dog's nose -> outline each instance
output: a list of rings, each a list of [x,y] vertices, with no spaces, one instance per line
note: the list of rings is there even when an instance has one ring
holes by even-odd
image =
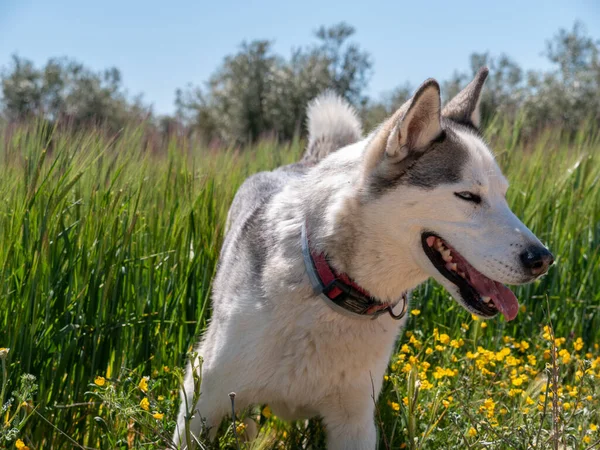
[[[554,264],[554,257],[547,248],[540,246],[531,246],[520,254],[520,258],[523,265],[533,275],[537,277],[546,273],[550,265]]]

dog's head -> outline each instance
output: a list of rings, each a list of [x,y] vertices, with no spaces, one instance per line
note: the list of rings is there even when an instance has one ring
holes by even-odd
[[[411,268],[416,280],[432,276],[446,288],[460,304],[473,313],[486,319],[500,312],[510,321],[518,314],[517,297],[503,284],[520,284],[530,282],[544,274],[553,262],[553,257],[537,238],[510,210],[505,197],[508,185],[491,152],[479,133],[479,98],[488,72],[486,68],[480,70],[473,81],[442,110],[438,83],[431,79],[422,84],[413,97],[374,133],[364,155],[362,179],[362,191],[368,214],[381,214],[372,220],[381,236],[380,241],[409,253],[416,265]]]

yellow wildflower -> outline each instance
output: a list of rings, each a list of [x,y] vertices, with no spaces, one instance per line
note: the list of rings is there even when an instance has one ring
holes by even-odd
[[[566,401],[563,405],[563,409],[566,410],[572,409],[571,408],[571,403],[567,402]]]
[[[433,353],[433,349],[429,347],[427,347],[425,351],[426,355],[429,355]]]
[[[5,359],[8,355],[9,351],[10,353],[10,348],[8,348],[0,347],[0,360],[1,360]]]
[[[495,403],[492,398],[487,398],[480,407],[479,410],[480,413],[485,412],[487,412],[487,416],[489,420],[490,419],[494,418],[495,404]]]
[[[477,430],[473,427],[471,427],[468,431],[467,433],[469,437],[475,437],[477,434]]]
[[[593,399],[594,398],[590,395],[589,394],[586,398],[587,401],[592,401]]]
[[[573,345],[573,346],[576,351],[580,351],[583,347],[584,345],[583,341],[580,337],[578,338],[577,338]]]
[[[406,397],[403,397],[402,401],[405,406],[408,406],[408,397],[404,396]]]
[[[29,450],[29,447],[25,445],[25,443],[20,439],[18,439],[15,444],[15,447],[20,450]]]
[[[444,407],[448,408],[452,402],[453,401],[453,397],[452,396],[448,396],[447,399],[442,400],[442,403]]]
[[[444,346],[440,345],[436,345],[435,348],[435,350],[439,351],[443,351],[445,348]]]
[[[488,326],[487,322],[483,322],[482,320],[480,327],[481,326],[482,329],[486,328]]]
[[[448,368],[444,368],[437,366],[434,371],[433,375],[435,379],[440,379],[444,377],[451,377],[456,376],[458,372],[455,368],[455,370]]]
[[[464,331],[468,331],[469,329],[469,325],[465,323],[462,323],[461,325],[461,329]]]
[[[434,387],[434,385],[427,380],[426,379],[421,381],[421,389],[424,390],[428,390]]]
[[[506,357],[506,364],[508,367],[517,366],[522,362],[522,360],[511,355],[510,355]]]
[[[106,380],[104,377],[100,376],[96,376],[94,382],[96,385],[101,387],[105,385],[106,384]]]
[[[148,376],[144,376],[140,381],[138,385],[139,389],[143,391],[143,392],[147,392],[148,390],[148,382],[149,378]]]
[[[509,355],[511,353],[511,349],[507,347],[505,347],[500,351],[495,354],[495,359],[498,361],[503,361],[505,357]]]
[[[411,351],[410,347],[408,345],[404,344],[405,345],[402,345],[401,349],[401,353],[410,353]]]
[[[511,379],[511,381],[512,385],[516,386],[520,386],[524,383],[523,382],[527,380],[527,377],[523,374],[522,374]]]
[[[159,395],[157,399],[159,400],[157,401],[164,401],[165,399],[166,398],[162,395]]]
[[[143,410],[148,411],[149,409],[149,402],[148,398],[143,398],[141,402],[140,401],[140,406]]]
[[[272,416],[272,412],[268,404],[263,408],[262,413],[263,417],[267,418],[268,419]]]
[[[471,316],[474,321],[478,321],[479,319],[479,317],[474,314],[471,315]]]
[[[589,429],[593,432],[597,431],[598,428],[597,425],[594,424],[590,424]]]
[[[590,436],[587,435],[583,437],[583,442],[587,444],[588,444],[592,441],[591,440]]]
[[[520,394],[524,391],[522,389],[518,389],[519,388],[515,389],[510,389],[508,394],[511,398],[512,397],[518,394]]]
[[[245,431],[247,426],[246,425],[246,424],[241,422],[237,424],[236,429],[237,434],[241,434]]]
[[[399,411],[400,410],[400,406],[399,404],[395,402],[391,402],[390,404],[391,408],[395,411]]]
[[[450,345],[451,347],[458,348],[462,347],[464,344],[464,340],[461,338],[457,339],[459,340],[451,340]]]
[[[167,373],[171,372],[170,371],[170,368],[167,366],[163,366],[163,371]]]
[[[562,358],[562,362],[565,364],[567,364],[569,363],[571,359],[571,355],[570,354],[566,349],[561,349],[558,354]]]
[[[575,386],[570,390],[568,392],[569,396],[574,397],[576,397],[578,394],[578,390],[577,386]]]
[[[446,334],[444,333],[439,336],[439,341],[443,344],[445,345],[449,343],[450,341],[450,337]]]
[[[164,414],[159,412],[156,412],[152,414],[153,418],[154,418],[158,420],[162,420],[164,416]]]
[[[420,315],[421,311],[418,309],[414,309],[410,311],[413,316],[417,316]]]
[[[522,340],[520,344],[520,351],[525,352],[530,347],[528,343],[526,341]]]
[[[421,341],[414,337],[414,335],[410,337],[409,343],[415,346],[415,348],[420,349],[422,345]]]

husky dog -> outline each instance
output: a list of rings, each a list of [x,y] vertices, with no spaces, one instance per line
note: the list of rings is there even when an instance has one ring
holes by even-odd
[[[252,176],[240,188],[229,211],[228,227],[213,288],[213,318],[197,350],[203,358],[201,394],[191,419],[191,433],[198,434],[202,426],[216,428],[231,408],[229,394],[233,390],[238,411],[254,404],[268,403],[277,416],[289,420],[321,416],[326,426],[328,449],[375,449],[377,437],[374,422],[374,400],[380,392],[383,376],[401,328],[405,325],[408,292],[431,277],[441,283],[464,308],[482,318],[490,318],[501,312],[507,320],[515,319],[519,306],[515,295],[504,285],[528,283],[545,274],[554,259],[549,251],[510,210],[505,198],[508,185],[478,129],[480,122],[479,99],[488,70],[483,67],[465,89],[442,109],[439,84],[431,78],[423,83],[409,101],[364,139],[354,108],[333,94],[321,95],[308,106],[309,141],[302,162]],[[193,376],[188,367],[175,441],[186,447],[184,436],[185,401],[192,404]]]

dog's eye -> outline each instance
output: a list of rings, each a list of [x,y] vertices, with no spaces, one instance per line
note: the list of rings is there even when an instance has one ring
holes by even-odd
[[[478,195],[467,191],[463,191],[463,192],[454,193],[454,195],[463,200],[475,203],[477,204],[481,203],[481,197]]]

